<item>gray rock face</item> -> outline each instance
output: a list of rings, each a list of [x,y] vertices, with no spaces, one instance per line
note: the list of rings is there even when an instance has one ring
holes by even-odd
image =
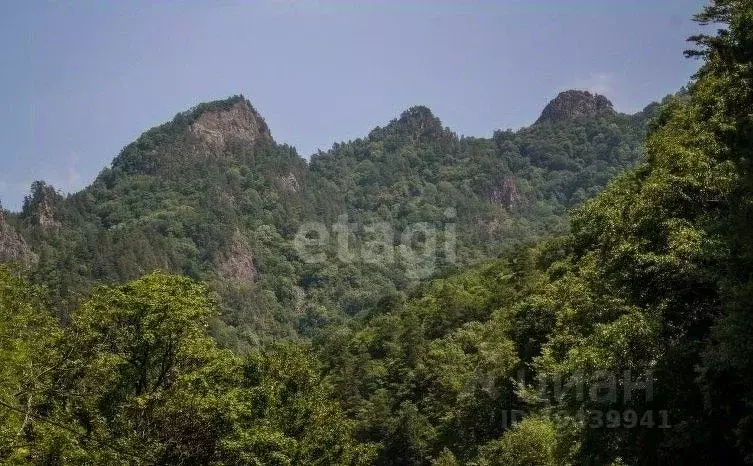
[[[189,133],[214,153],[223,153],[229,144],[233,142],[239,143],[252,144],[263,140],[272,141],[272,137],[266,124],[261,116],[250,106],[245,99],[232,104],[231,108],[204,112],[189,128]]]
[[[37,256],[31,252],[28,246],[22,237],[6,222],[2,212],[0,212],[0,262],[18,262],[24,264],[29,264],[36,261]]]
[[[53,206],[53,196],[57,196],[52,190],[52,194],[46,194],[38,205],[36,210],[35,217],[36,223],[44,229],[58,229],[61,227],[61,223],[55,218],[55,210]]]
[[[297,193],[301,190],[301,186],[299,181],[297,177],[291,172],[284,176],[280,176],[277,181],[279,188],[286,192]]]
[[[609,112],[613,111],[613,105],[606,97],[586,91],[574,90],[568,90],[561,93],[546,106],[535,124],[572,120],[597,114],[601,112]]]
[[[259,275],[257,268],[254,261],[253,252],[248,243],[240,231],[236,230],[231,238],[226,251],[215,260],[215,267],[220,277],[238,283],[250,284],[258,281]]]
[[[523,202],[523,198],[518,189],[518,185],[514,177],[506,177],[501,184],[498,185],[492,192],[492,199],[497,202],[510,209],[511,209],[519,205]]]
[[[24,202],[23,215],[30,217],[34,224],[41,227],[46,230],[58,230],[62,225],[57,216],[57,208],[63,199],[57,192],[54,187],[47,184],[41,181],[35,181],[31,187],[31,194]]]

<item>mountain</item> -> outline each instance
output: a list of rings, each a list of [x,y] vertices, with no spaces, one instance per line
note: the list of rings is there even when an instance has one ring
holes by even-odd
[[[408,299],[388,302],[355,325],[329,327],[317,336],[316,344],[341,405],[358,423],[357,438],[383,445],[374,464],[573,465],[751,464],[753,457],[753,274],[753,174],[750,163],[753,152],[753,33],[753,3],[716,1],[695,18],[702,24],[722,24],[714,37],[703,34],[690,38],[699,49],[685,53],[704,60],[689,89],[663,101],[646,137],[644,161],[611,181],[606,188],[572,212],[570,231],[430,283]],[[558,95],[535,124],[514,136],[539,135],[553,127],[587,125],[587,121],[615,118],[607,101],[578,91]]]
[[[561,94],[545,108],[543,115],[568,114],[518,131],[498,131],[490,138],[459,137],[426,107],[411,107],[385,126],[376,128],[362,139],[334,144],[330,150],[313,155],[309,164],[289,146],[275,142],[263,118],[243,96],[199,105],[150,130],[125,148],[88,188],[64,198],[43,182],[35,182],[20,214],[10,214],[21,236],[12,244],[26,244],[36,257],[32,275],[56,290],[63,315],[96,283],[120,283],[160,268],[210,282],[221,297],[223,318],[212,323],[220,341],[235,348],[253,346],[266,339],[305,334],[330,320],[368,312],[386,296],[400,296],[425,280],[494,257],[515,246],[567,230],[565,211],[599,192],[616,174],[635,165],[641,156],[641,143],[651,111],[629,116],[612,111],[605,98],[575,91]],[[318,221],[328,239],[317,247],[325,260],[310,261],[296,242],[300,228]],[[378,253],[373,252],[375,226],[386,225]],[[405,245],[407,234],[418,236]],[[428,230],[416,234],[416,225]],[[347,238],[347,251],[340,239]]]
[[[291,149],[272,140],[241,97],[208,105],[215,114],[182,114],[127,149],[129,162],[105,170],[89,188],[65,198],[43,182],[34,183],[21,213],[0,215],[0,251],[9,258],[30,257],[16,267],[0,266],[0,461],[11,464],[185,464],[470,465],[576,465],[750,464],[753,456],[753,273],[753,118],[753,3],[717,0],[695,17],[698,22],[726,28],[691,38],[703,63],[688,89],[632,116],[605,110],[538,123],[516,132],[499,130],[491,139],[458,137],[425,107],[414,107],[362,139],[336,145],[307,164]],[[116,280],[152,267],[173,268],[90,289],[97,282]],[[511,236],[491,241],[489,222],[496,222]],[[563,233],[515,245],[567,225]],[[631,148],[645,147],[645,155],[636,166]],[[642,145],[632,145],[634,133],[646,132]],[[190,130],[198,120],[213,134]],[[601,181],[620,171],[599,193]],[[565,220],[558,212],[573,206]]]
[[[614,112],[613,105],[606,97],[586,91],[574,90],[569,90],[560,93],[557,97],[548,103],[535,123],[558,122],[577,119],[596,115],[605,112]]]
[[[215,157],[232,157],[234,153],[251,149],[259,144],[274,144],[273,139],[266,123],[247,100],[241,96],[235,96],[224,100],[201,104],[187,111],[180,113],[170,122],[147,131],[133,143],[129,145],[113,160],[112,169],[144,174],[158,174],[169,177],[173,169],[182,166],[194,164],[198,158]]]

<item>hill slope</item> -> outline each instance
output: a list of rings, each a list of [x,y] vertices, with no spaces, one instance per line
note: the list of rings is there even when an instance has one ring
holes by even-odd
[[[291,147],[276,143],[263,119],[243,96],[200,105],[147,132],[121,152],[87,189],[63,198],[43,182],[34,184],[21,213],[11,219],[36,255],[33,276],[57,290],[62,313],[71,307],[94,284],[130,280],[158,268],[211,282],[223,299],[223,320],[215,322],[217,335],[223,343],[241,347],[264,338],[290,336],[343,314],[364,313],[386,296],[395,296],[416,286],[421,280],[492,257],[519,244],[566,230],[565,211],[600,191],[612,177],[638,161],[650,111],[628,116],[613,111],[605,98],[573,91],[562,94],[551,104],[567,117],[545,118],[519,131],[497,131],[491,139],[458,137],[425,107],[414,107],[362,139],[338,144],[305,162]],[[324,260],[311,261],[295,240],[301,226],[317,221],[329,239],[317,246]],[[380,227],[381,251],[371,251],[376,227]],[[597,100],[605,107],[590,112],[582,100]]]

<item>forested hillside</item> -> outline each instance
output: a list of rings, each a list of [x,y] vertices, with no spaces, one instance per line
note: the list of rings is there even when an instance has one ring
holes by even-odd
[[[35,184],[21,211],[0,216],[0,315],[0,459],[10,464],[537,465],[751,464],[753,460],[753,319],[750,302],[753,286],[753,179],[753,2],[738,0],[714,0],[695,19],[721,28],[713,35],[695,35],[689,55],[703,64],[687,89],[633,116],[616,113],[605,98],[574,90],[560,94],[528,129],[496,132],[491,139],[458,137],[425,107],[414,107],[362,139],[339,144],[305,162],[293,148],[276,143],[262,118],[242,96],[198,106],[131,143],[88,189],[66,197],[41,182]],[[377,253],[370,249],[386,224],[389,239]],[[404,239],[418,224],[421,234]]]
[[[692,37],[698,47],[687,54],[705,60],[689,91],[665,103],[646,140],[646,157],[637,169],[625,173],[573,214],[571,233],[517,251],[504,259],[434,283],[415,298],[375,314],[357,325],[328,328],[316,341],[343,406],[356,420],[361,438],[383,445],[377,464],[559,465],[566,464],[750,464],[753,459],[752,411],[753,317],[750,312],[752,227],[750,163],[753,134],[753,5],[749,2],[716,1],[696,18],[702,23],[721,23],[729,28],[714,36]]]
[[[49,287],[63,317],[97,284],[124,282],[158,269],[205,281],[221,296],[222,318],[213,320],[213,333],[223,344],[240,350],[273,338],[307,334],[327,320],[366,313],[384,297],[409,292],[421,281],[494,257],[521,244],[567,230],[566,210],[599,192],[613,176],[637,163],[652,107],[636,115],[617,114],[604,97],[569,90],[549,104],[573,109],[586,105],[587,111],[559,116],[518,131],[498,131],[490,139],[458,137],[425,107],[414,107],[364,139],[336,144],[327,152],[313,155],[309,164],[291,147],[276,143],[263,119],[243,96],[200,105],[147,132],[123,150],[86,190],[63,197],[44,182],[35,182],[20,214],[6,213],[8,259],[26,261],[32,281]],[[427,245],[416,260],[408,260],[389,244],[389,255],[368,261],[362,255],[338,252],[337,230],[345,231],[352,251],[362,250],[373,226],[387,226],[386,241],[398,248],[402,236],[415,225],[437,230],[437,254]],[[314,221],[324,226],[330,240],[325,249],[327,260],[310,263],[293,243],[302,226]],[[594,101],[607,102],[603,107],[587,108]]]

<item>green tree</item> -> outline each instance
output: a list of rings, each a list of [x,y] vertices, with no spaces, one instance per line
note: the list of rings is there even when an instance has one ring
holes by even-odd
[[[0,267],[0,461],[14,463],[23,461],[29,450],[28,445],[33,439],[36,426],[43,417],[43,399],[53,380],[51,376],[52,364],[58,357],[55,345],[59,333],[54,320],[47,311],[42,300],[43,292],[4,267]]]
[[[479,458],[473,463],[479,466],[492,465],[527,466],[552,466],[564,464],[556,457],[557,445],[557,433],[555,427],[551,421],[545,418],[532,416],[524,419],[509,430],[498,440],[488,443],[481,448]]]

